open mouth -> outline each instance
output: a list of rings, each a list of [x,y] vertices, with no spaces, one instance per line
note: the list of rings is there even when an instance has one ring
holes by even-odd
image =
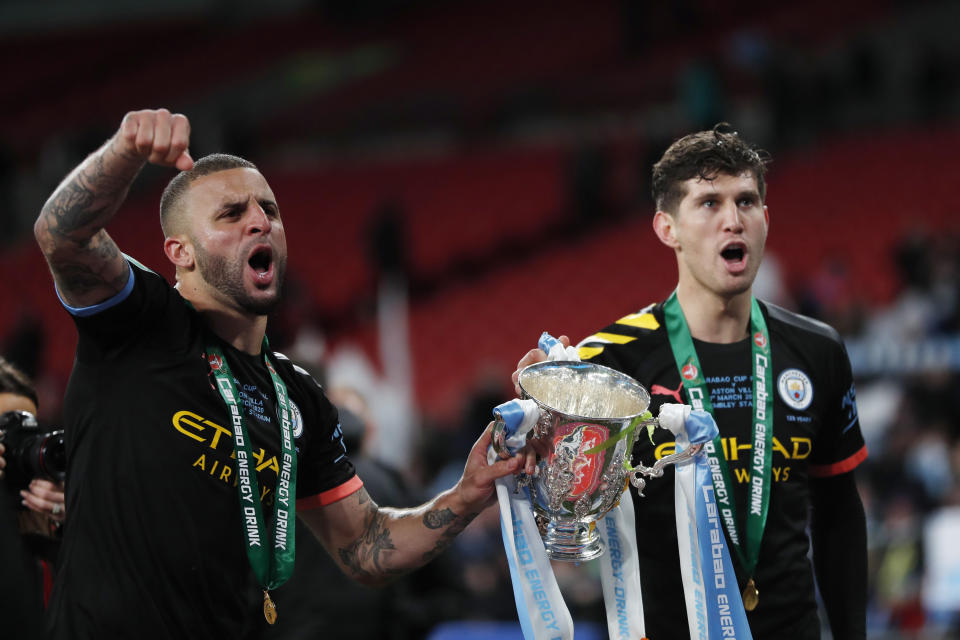
[[[256,249],[248,260],[248,264],[259,277],[264,277],[271,271],[272,261],[272,250],[267,245]]]
[[[745,253],[744,247],[740,246],[731,246],[721,251],[721,256],[728,261],[738,262],[743,260]]]
[[[746,268],[746,258],[747,250],[746,245],[741,242],[731,242],[719,252],[729,273],[736,275],[743,273]]]

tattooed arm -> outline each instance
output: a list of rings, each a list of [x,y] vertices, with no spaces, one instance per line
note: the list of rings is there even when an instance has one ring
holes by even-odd
[[[49,264],[61,296],[70,306],[89,306],[105,300],[122,289],[128,277],[128,268],[117,246],[104,229],[124,200],[131,184],[146,162],[187,170],[194,164],[187,150],[189,138],[189,124],[185,116],[162,109],[156,111],[148,110],[128,113],[114,136],[73,170],[47,200],[34,227],[35,236]]]
[[[491,425],[472,447],[462,476],[457,485],[418,508],[402,509],[378,507],[363,488],[337,503],[299,513],[348,576],[365,584],[377,585],[425,564],[445,550],[453,540],[492,500],[495,479],[518,471],[523,459],[519,456],[487,466],[486,453],[491,437]]]

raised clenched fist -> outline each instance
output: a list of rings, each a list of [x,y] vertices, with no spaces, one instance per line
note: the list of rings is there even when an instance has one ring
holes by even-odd
[[[114,139],[118,152],[130,156],[135,156],[157,165],[174,167],[180,170],[190,170],[193,166],[193,160],[189,153],[190,124],[185,115],[173,114],[167,109],[133,111],[126,114]]]

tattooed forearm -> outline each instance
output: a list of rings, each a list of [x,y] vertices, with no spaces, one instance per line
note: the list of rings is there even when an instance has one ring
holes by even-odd
[[[69,304],[84,306],[102,301],[123,288],[129,273],[119,249],[104,228],[123,201],[131,183],[143,165],[141,160],[117,153],[112,149],[112,141],[107,143],[78,166],[58,187],[45,204],[34,227],[35,236],[50,265],[59,290]]]
[[[390,569],[384,565],[384,553],[397,550],[391,538],[391,531],[387,525],[389,518],[386,514],[380,513],[376,505],[369,498],[365,490],[357,491],[359,504],[366,505],[365,529],[362,535],[348,546],[338,550],[340,560],[350,573],[359,578],[379,576],[399,575],[402,571]]]
[[[127,271],[122,271],[116,277],[105,273],[103,269],[97,269],[90,264],[65,260],[51,260],[51,266],[55,274],[58,287],[61,291],[68,291],[76,295],[82,295],[91,291],[105,288],[119,292],[124,286],[129,275]],[[109,260],[120,255],[119,248],[110,240],[109,242],[94,250],[105,261]]]
[[[360,511],[353,516],[361,521],[355,529],[360,534],[344,546],[337,546],[335,556],[347,574],[362,583],[374,585],[382,584],[424,564],[445,550],[455,538],[476,517],[475,513],[461,516],[445,504],[440,497],[420,507],[409,509],[379,508],[362,488],[349,498]]]
[[[91,236],[111,217],[125,197],[131,183],[139,171],[139,163],[130,164],[130,159],[124,156],[121,164],[114,162],[109,168],[105,161],[108,154],[121,159],[112,152],[108,144],[89,158],[59,186],[42,210],[41,217],[45,219],[47,229],[52,236],[82,242],[86,239],[82,232],[86,231]]]
[[[458,516],[448,508],[438,511],[428,511],[423,518],[424,525],[429,529],[440,529],[446,527],[440,539],[436,542],[435,546],[422,555],[424,562],[430,561],[445,550],[449,545],[469,524],[475,518],[476,514],[471,514],[464,516]]]

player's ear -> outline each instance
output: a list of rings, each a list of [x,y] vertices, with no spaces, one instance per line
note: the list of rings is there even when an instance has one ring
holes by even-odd
[[[194,260],[193,247],[185,236],[178,235],[165,238],[164,243],[164,252],[170,262],[179,268],[189,269],[194,266]]]
[[[677,248],[679,244],[676,237],[675,222],[674,214],[658,210],[653,219],[653,228],[658,238],[662,243],[671,248]]]

